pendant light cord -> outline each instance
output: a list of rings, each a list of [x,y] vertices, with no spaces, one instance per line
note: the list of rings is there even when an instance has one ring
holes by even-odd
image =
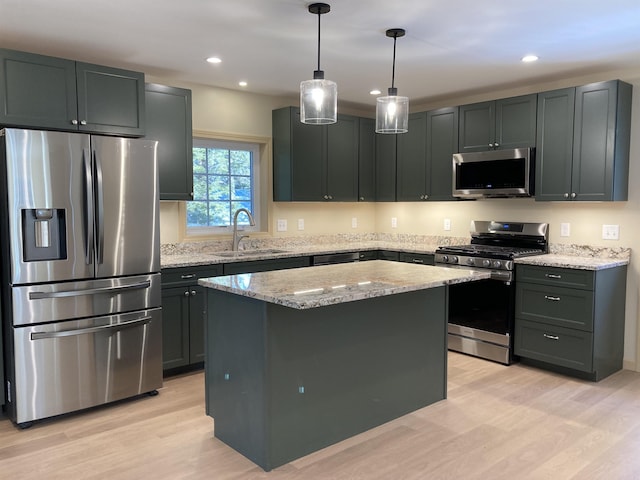
[[[320,71],[320,42],[320,34],[321,30],[320,26],[321,18],[321,14],[322,13],[318,12],[318,42],[317,55],[318,59],[317,61],[318,65],[317,70]]]
[[[393,55],[392,74],[392,79],[391,88],[394,88],[395,74],[396,53],[396,43],[397,37],[398,36],[394,35],[394,40]]]

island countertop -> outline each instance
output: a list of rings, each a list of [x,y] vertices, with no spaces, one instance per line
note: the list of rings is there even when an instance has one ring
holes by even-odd
[[[490,278],[489,272],[474,271],[465,269],[428,266],[379,260],[371,261],[317,266],[264,272],[241,274],[200,279],[198,283],[203,286],[296,309],[307,309],[377,297]]]

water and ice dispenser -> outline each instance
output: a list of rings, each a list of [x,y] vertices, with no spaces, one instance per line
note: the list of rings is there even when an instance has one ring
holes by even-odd
[[[36,261],[59,260],[67,258],[66,239],[66,213],[65,209],[38,208],[36,209],[22,209],[23,249],[23,261],[27,262]]]

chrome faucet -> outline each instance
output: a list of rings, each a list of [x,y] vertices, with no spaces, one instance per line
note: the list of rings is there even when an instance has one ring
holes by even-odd
[[[248,209],[244,208],[240,208],[235,211],[233,218],[233,236],[232,251],[238,251],[239,244],[242,238],[246,237],[248,235],[242,235],[238,233],[237,224],[238,215],[242,212],[246,213],[249,220],[250,226],[255,226],[255,222],[253,217],[251,213]]]

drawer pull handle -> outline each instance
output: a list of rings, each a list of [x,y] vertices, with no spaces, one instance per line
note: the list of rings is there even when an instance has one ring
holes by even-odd
[[[188,279],[195,278],[196,275],[194,274],[183,274],[185,275],[181,275],[181,279]]]
[[[557,274],[551,274],[547,273],[546,275],[545,273],[545,277],[553,279],[561,279],[562,277],[561,275]]]
[[[544,332],[543,336],[548,339],[555,340],[559,340],[559,336],[555,335],[552,335],[545,333]]]
[[[554,296],[545,295],[544,299],[551,301],[560,301],[560,297]]]
[[[422,264],[424,263],[424,260],[420,259],[415,259],[414,257],[413,262],[413,263]]]

